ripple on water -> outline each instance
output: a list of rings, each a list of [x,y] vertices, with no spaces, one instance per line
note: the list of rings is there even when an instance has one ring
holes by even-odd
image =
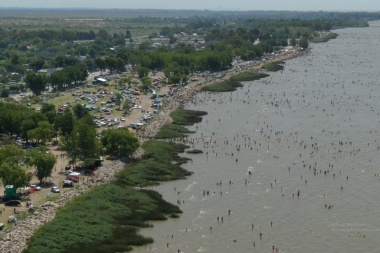
[[[204,247],[200,247],[197,251],[198,252],[208,252],[208,249]]]
[[[193,186],[194,186],[198,184],[197,182],[193,182],[187,186],[184,191],[188,192],[192,190]]]

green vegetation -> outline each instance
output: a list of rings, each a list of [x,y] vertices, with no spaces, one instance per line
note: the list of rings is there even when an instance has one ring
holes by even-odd
[[[331,32],[327,33],[326,35],[312,39],[311,41],[310,39],[310,42],[315,43],[323,43],[328,41],[332,39],[334,39],[338,37],[338,34]]]
[[[191,125],[202,121],[202,116],[206,115],[208,112],[191,110],[182,109],[178,109],[173,111],[170,115],[173,120],[172,124],[165,124],[159,131],[154,138],[159,139],[178,138],[186,136],[188,134],[193,132],[182,126],[185,125]]]
[[[69,134],[67,134],[61,138],[60,147],[65,151],[72,162],[83,161],[86,165],[90,165],[94,163],[99,157],[101,149],[101,145],[100,141],[96,138],[97,134],[91,115],[87,115],[75,121],[74,127],[73,131]]]
[[[120,128],[116,129],[111,129],[103,131],[101,141],[106,152],[106,153],[120,158],[132,155],[135,150],[139,147],[139,142],[137,138],[130,132],[125,128]]]
[[[192,150],[186,151],[186,153],[193,154],[199,154],[204,152],[202,150],[194,149]]]
[[[278,71],[283,70],[284,67],[283,66],[284,62],[274,62],[272,63],[268,63],[263,65],[262,68],[268,71],[274,72]]]
[[[40,182],[41,184],[43,179],[50,176],[53,169],[56,163],[56,159],[54,155],[50,153],[46,153],[47,148],[45,147],[38,147],[40,148],[35,148],[30,151],[31,159],[28,163],[28,164],[36,167],[36,175]]]
[[[207,113],[208,112],[191,110],[182,109],[178,109],[174,111],[170,114],[170,115],[173,120],[173,124],[182,125],[190,125],[201,122],[202,120],[202,116],[206,115]]]
[[[242,12],[119,10],[67,10],[49,11],[36,9],[27,13],[23,10],[13,10],[2,13],[0,33],[0,85],[2,98],[29,89],[37,96],[25,98],[26,102],[45,103],[45,97],[59,97],[59,91],[72,90],[82,86],[87,78],[87,73],[94,71],[123,72],[130,68],[127,78],[118,80],[130,87],[134,77],[141,76],[141,86],[145,89],[153,88],[149,73],[162,70],[169,83],[186,83],[194,71],[217,71],[229,69],[235,57],[245,60],[257,60],[288,45],[288,38],[291,45],[307,49],[309,41],[316,39],[322,41],[334,35],[320,36],[333,27],[368,26],[367,21],[380,19],[380,13],[296,12]],[[158,193],[144,190],[138,191],[132,188],[154,185],[162,181],[181,179],[191,174],[179,166],[189,159],[178,156],[189,146],[163,141],[150,141],[143,144],[145,152],[140,162],[130,164],[118,174],[115,183],[94,188],[89,192],[71,201],[57,212],[56,219],[42,227],[31,240],[27,253],[98,252],[122,252],[130,250],[130,245],[141,245],[152,242],[152,238],[144,238],[136,234],[138,228],[147,226],[145,220],[161,220],[167,217],[178,217],[179,208],[165,202]],[[60,137],[60,146],[72,161],[82,161],[86,164],[92,164],[103,150],[110,155],[123,156],[131,154],[140,144],[125,130],[105,131],[100,142],[91,116],[83,106],[77,104],[71,109],[61,109],[57,115],[56,108],[68,99],[57,98],[54,105],[44,104],[39,113],[23,105],[0,103],[0,133],[5,141],[1,144],[13,142],[13,136],[20,136],[28,143],[32,141],[38,144]],[[0,149],[0,176],[4,184],[25,185],[30,181],[30,176],[18,163],[24,160],[25,154],[13,146],[5,146]],[[164,126],[155,138],[167,138],[180,137],[191,132],[182,126],[200,122],[205,112],[178,110],[172,113],[173,124]],[[234,76],[231,80],[206,86],[201,89],[216,92],[233,91],[242,86],[239,81],[255,80],[264,76],[257,73],[245,72]],[[53,158],[36,153],[31,163],[40,168],[39,179],[49,175]],[[262,66],[269,71],[277,71],[283,69],[282,62]],[[155,38],[167,40],[167,44],[156,46]],[[121,94],[116,94],[118,107],[120,107]],[[54,93],[43,94],[50,87]],[[200,150],[190,150],[189,153],[200,153]]]
[[[240,82],[233,81],[229,80],[231,81],[224,81],[216,83],[213,83],[202,87],[202,91],[221,92],[229,92],[234,91],[239,87],[243,87],[243,84],[239,83]]]
[[[163,141],[148,141],[143,144],[144,154],[141,160],[134,164],[127,165],[125,169],[118,174],[117,182],[122,185],[129,186],[144,186],[155,185],[160,182],[185,178],[187,176],[192,174],[179,166],[190,159],[184,157],[180,157],[177,153],[183,153],[188,146],[181,144]]]
[[[25,169],[20,166],[20,162],[23,162],[24,157],[26,154],[26,152],[18,146],[14,144],[10,144],[0,148],[0,177],[2,181],[3,185],[14,185],[16,188],[24,186],[28,184],[32,177]]]
[[[159,182],[184,178],[191,174],[179,166],[190,159],[181,157],[177,153],[183,153],[188,146],[181,144],[158,141],[148,141],[143,144],[144,154],[140,161],[126,166],[117,176],[117,180],[113,183],[97,187],[85,194],[72,200],[59,210],[54,220],[40,228],[30,241],[29,246],[25,253],[63,253],[76,252],[93,253],[123,252],[131,250],[131,245],[144,245],[152,242],[152,238],[145,238],[137,234],[139,228],[149,226],[145,222],[149,220],[164,220],[168,216],[176,219],[181,212],[178,207],[164,201],[158,192],[143,190],[137,191],[133,187],[141,187],[158,184]]]
[[[178,138],[186,136],[188,134],[193,133],[193,132],[182,126],[174,124],[164,124],[166,125],[162,126],[158,132],[155,137],[157,139],[161,139]]]
[[[154,241],[150,238],[145,238],[136,234],[139,228],[148,226],[144,221],[151,220],[165,220],[167,215],[171,215],[182,212],[177,207],[164,201],[161,195],[155,192],[146,190],[138,191],[134,189],[113,184],[109,184],[94,188],[91,192],[76,198],[68,203],[58,211],[55,219],[38,230],[31,240],[28,248],[24,253],[54,253],[71,252],[96,253],[123,252],[131,250],[131,245],[143,245]]]
[[[256,80],[269,76],[268,74],[253,72],[242,72],[235,75],[230,78],[231,81],[238,81],[236,82],[245,81],[252,81]]]

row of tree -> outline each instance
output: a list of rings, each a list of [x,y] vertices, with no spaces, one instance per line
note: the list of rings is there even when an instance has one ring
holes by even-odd
[[[0,103],[0,108],[4,110],[6,115],[19,115],[15,118],[31,115],[24,120],[20,120],[18,126],[14,125],[9,127],[19,127],[13,133],[7,132],[7,134],[11,136],[18,133],[25,138],[27,143],[33,143],[38,148],[34,148],[27,152],[18,145],[12,144],[0,148],[0,177],[5,185],[14,183],[17,187],[27,185],[31,179],[31,175],[22,167],[20,166],[20,162],[26,162],[30,166],[35,166],[36,170],[36,176],[40,180],[50,176],[56,161],[54,156],[47,152],[45,144],[55,138],[59,139],[60,148],[65,151],[71,162],[74,163],[81,161],[86,166],[93,165],[95,161],[99,159],[99,156],[105,154],[117,157],[121,157],[130,156],[139,146],[139,141],[127,128],[109,129],[102,132],[99,139],[92,117],[84,107],[79,104],[61,114],[57,114],[53,105],[44,104],[40,113],[31,110],[22,106]],[[1,114],[0,119],[5,119],[8,117],[3,117]],[[23,110],[25,113],[21,114]],[[0,124],[2,126],[3,120]]]
[[[47,152],[47,148],[43,146],[35,148],[28,152],[24,150],[17,145],[11,144],[12,145],[7,145],[0,148],[0,177],[4,185],[13,185],[17,187],[27,186],[32,179],[32,173],[29,173],[21,164],[24,166],[23,162],[27,160],[27,166],[34,166],[36,170],[35,174],[40,182],[45,178],[50,176],[56,162],[56,157],[52,154]]]
[[[26,75],[24,80],[26,84],[35,95],[40,95],[42,91],[46,89],[48,82],[56,90],[61,90],[75,86],[79,82],[85,81],[88,75],[86,66],[82,64],[78,65],[65,67],[60,70],[54,72],[49,76],[42,74],[37,74],[33,72]]]

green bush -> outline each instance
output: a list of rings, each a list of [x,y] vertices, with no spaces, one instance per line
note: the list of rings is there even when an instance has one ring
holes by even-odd
[[[188,161],[189,158],[180,157],[177,153],[183,153],[188,146],[181,144],[163,141],[148,141],[143,144],[144,152],[142,159],[138,163],[127,165],[126,169],[125,169],[118,174],[117,182],[122,185],[129,186],[136,186],[140,187],[159,184],[159,182],[172,180],[185,178],[187,176],[191,175],[191,173],[182,168],[180,165]]]
[[[240,82],[233,81],[229,80],[231,81],[225,81],[211,84],[203,86],[202,89],[203,91],[220,92],[229,92],[234,91],[239,87],[243,87],[243,84],[239,83]]]
[[[178,109],[174,111],[170,114],[170,115],[173,120],[173,124],[182,125],[190,125],[201,122],[202,120],[202,116],[206,115],[208,113],[204,111],[199,111],[182,109]]]
[[[193,132],[182,126],[174,124],[164,124],[166,125],[162,126],[158,132],[155,137],[157,139],[174,138],[178,138],[183,137],[190,133],[194,133]]]
[[[195,154],[199,154],[204,152],[202,150],[194,149],[192,150],[190,150],[185,153]]]
[[[242,72],[235,75],[230,78],[231,81],[252,81],[256,80],[269,76],[268,74],[259,73],[255,72]]]
[[[139,227],[144,227],[148,226],[144,221],[151,220],[162,220],[166,219],[166,214],[171,216],[182,212],[179,208],[163,200],[161,195],[153,191],[143,190],[139,191],[111,183],[111,184],[99,186],[87,193],[74,199],[61,208],[57,213],[56,218],[39,229],[29,242],[29,246],[25,253],[47,253],[76,252],[93,253],[123,252],[131,250],[131,245],[143,245],[154,241],[150,238],[145,238],[137,234]]]
[[[279,71],[284,69],[283,64],[285,63],[283,62],[274,62],[272,63],[268,63],[263,65],[262,68],[268,71],[274,72]]]
[[[320,37],[313,38],[310,42],[315,43],[323,43],[328,41],[332,39],[334,39],[338,37],[338,34],[331,32],[330,32],[324,36]]]

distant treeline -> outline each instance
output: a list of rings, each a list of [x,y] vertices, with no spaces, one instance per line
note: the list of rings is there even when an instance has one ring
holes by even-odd
[[[142,16],[153,17],[162,19],[173,18],[176,20],[188,20],[193,21],[194,16],[218,18],[225,19],[225,18],[244,19],[250,18],[259,19],[303,19],[307,20],[320,19],[340,19],[371,20],[376,20],[380,19],[380,12],[348,12],[326,11],[222,11],[200,10],[176,10],[154,9],[102,9],[80,8],[0,8],[0,13],[11,15],[14,14],[27,14],[32,15],[37,12],[40,15],[45,14],[50,16],[59,15],[75,15],[98,16],[105,17],[109,16],[116,17],[125,17],[125,15],[129,15],[138,22],[148,22],[152,19],[145,20],[141,19]]]

